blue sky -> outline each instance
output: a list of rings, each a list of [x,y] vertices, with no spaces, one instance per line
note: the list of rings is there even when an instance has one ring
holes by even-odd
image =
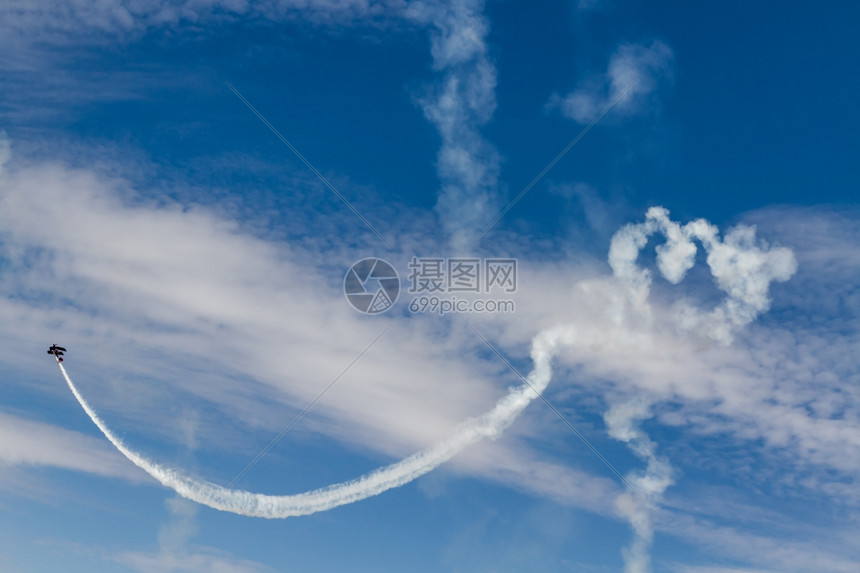
[[[858,64],[857,7],[850,3],[762,3],[526,2],[193,1],[13,2],[0,5],[0,318],[0,570],[12,571],[657,571],[687,573],[844,572],[857,570],[860,457],[860,381],[857,362],[860,258]],[[514,303],[514,312],[413,313],[407,275],[412,257],[517,259],[517,292],[482,296]],[[344,276],[353,263],[371,256],[390,261],[402,278],[400,299],[384,314],[357,313],[343,295]],[[304,416],[235,484],[234,490],[278,497],[268,509],[250,509],[239,493],[219,509],[206,483],[225,486],[315,398]],[[51,342],[67,346],[67,373],[106,425],[140,459],[134,465],[99,431],[44,352]],[[352,208],[331,191],[228,87],[227,81],[305,157]],[[600,118],[515,205],[510,202],[602,112]],[[336,507],[310,509],[298,494],[333,487],[315,495]],[[358,479],[358,501],[341,503],[339,484]],[[185,500],[162,466],[189,477]],[[511,207],[478,241],[473,240],[506,207]],[[287,509],[308,515],[266,519]]]

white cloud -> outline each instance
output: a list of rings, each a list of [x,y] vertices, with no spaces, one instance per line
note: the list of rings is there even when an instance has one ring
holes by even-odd
[[[315,268],[318,254],[299,242],[292,245],[265,241],[240,231],[236,223],[207,209],[136,199],[131,182],[56,163],[28,164],[14,157],[0,174],[0,225],[6,268],[2,276],[3,361],[30,368],[26,350],[55,340],[71,348],[69,366],[86,370],[90,396],[122,426],[146,432],[148,437],[184,441],[181,425],[159,406],[176,397],[198,396],[217,408],[228,419],[268,433],[282,429],[284,409],[306,405],[379,331],[347,307],[340,291],[341,274]],[[604,269],[579,261],[577,266],[530,262],[533,279],[524,279],[516,317],[477,317],[475,324],[516,360],[534,332],[561,322],[575,322],[585,344],[559,355],[558,370],[572,369],[551,385],[547,396],[560,406],[571,392],[615,400],[642,392],[655,399],[656,420],[662,420],[661,400],[674,403],[673,424],[695,438],[716,433],[755,451],[785,474],[802,467],[815,479],[800,487],[828,499],[833,483],[859,472],[858,400],[844,380],[857,374],[851,338],[839,333],[754,324],[726,349],[678,331],[665,293],[676,287],[669,282],[652,284],[649,320],[616,321],[619,303],[628,304],[606,280]],[[382,318],[394,328],[311,413],[304,430],[324,433],[352,448],[394,456],[406,455],[446,435],[456,423],[487,408],[511,381],[498,375],[503,365],[478,359],[474,336],[436,321],[415,321],[391,315]],[[569,503],[611,515],[608,503],[588,503],[588,491],[618,491],[609,479],[581,480],[575,468],[530,450],[530,440],[545,438],[546,414],[538,404],[510,431],[496,461],[475,454],[454,460],[452,468],[560,500],[570,486]],[[787,242],[798,253],[799,277],[826,286],[838,252],[837,277],[846,278],[857,251],[857,237],[846,232],[834,244]],[[162,384],[162,394],[96,374],[93,366],[126,376],[151,376]],[[211,430],[203,419],[196,435],[201,447],[230,449],[223,427]],[[811,276],[804,275],[805,247],[831,255]],[[670,277],[683,259],[669,248],[665,266]],[[329,261],[343,260],[345,268],[358,257],[347,251],[328,253]],[[771,293],[776,305],[793,291],[793,280]],[[700,305],[710,297],[687,292],[688,304]],[[254,381],[238,384],[230,376],[240,372]],[[271,339],[283,344],[279,355],[269,353]],[[841,322],[839,327],[856,333],[856,322]],[[834,221],[821,214],[819,230]]]
[[[158,542],[162,553],[168,555],[175,555],[186,552],[189,541],[198,533],[197,515],[200,506],[181,497],[177,496],[165,500],[169,515],[168,521],[161,525],[158,531]]]
[[[674,570],[680,573],[776,573],[781,570],[775,569],[749,569],[745,568],[741,569],[737,567],[700,567],[696,566],[692,567],[683,565]]]
[[[2,352],[5,361],[55,338],[70,349],[68,365],[99,364],[103,370],[170,381],[169,389],[113,382],[91,372],[86,383],[97,385],[95,400],[109,411],[121,411],[127,421],[175,440],[184,430],[174,416],[157,405],[175,392],[217,405],[229,419],[276,431],[283,425],[284,412],[307,405],[388,324],[393,328],[308,415],[306,427],[321,429],[356,446],[399,455],[436,441],[466,417],[482,412],[503,390],[488,376],[493,369],[470,359],[477,345],[462,330],[451,332],[435,321],[405,320],[393,314],[375,321],[350,309],[342,294],[342,274],[359,254],[327,253],[327,260],[343,262],[334,276],[318,269],[319,255],[296,246],[266,242],[239,232],[235,224],[204,209],[135,202],[126,183],[58,164],[6,169],[0,176],[0,223],[3,253],[11,265],[0,281],[5,293],[26,293],[0,302],[0,313],[8,327]],[[202,422],[196,439],[202,447],[210,447],[224,428],[211,430]],[[188,368],[207,373],[207,385],[187,376]],[[255,381],[238,386],[230,376],[240,373]],[[369,411],[386,413],[381,416],[366,416]]]
[[[11,466],[36,467],[52,467],[135,481],[148,480],[114,450],[108,447],[102,440],[56,426],[0,412],[0,463]]]
[[[0,5],[0,25],[5,29],[0,40],[8,55],[0,65],[10,69],[7,114],[17,123],[40,122],[57,113],[67,113],[72,101],[107,101],[138,98],[151,87],[187,82],[187,77],[160,71],[157,75],[136,71],[106,75],[99,71],[78,70],[72,75],[61,60],[66,54],[104,44],[128,43],[139,39],[149,31],[189,26],[204,28],[239,19],[251,28],[262,20],[276,22],[298,21],[335,29],[356,25],[375,26],[421,27],[429,30],[433,68],[441,77],[418,99],[426,118],[434,124],[442,140],[436,163],[441,186],[436,210],[457,251],[465,250],[470,242],[498,211],[497,187],[500,161],[496,149],[480,135],[480,129],[492,116],[496,106],[495,92],[497,74],[486,44],[489,26],[481,0],[434,2],[404,2],[397,0],[272,0],[261,2],[238,0],[184,0],[176,3],[159,0],[124,0],[32,2],[14,0]],[[44,49],[63,45],[63,51]]]
[[[301,15],[302,19],[326,23],[349,23],[356,20],[383,17],[392,12],[398,14],[402,4],[396,1],[350,0],[266,0],[259,2],[244,0],[101,0],[97,1],[75,0],[43,1],[11,0],[0,5],[0,20],[7,34],[24,40],[28,34],[57,43],[88,43],[133,38],[152,28],[211,22],[216,23],[251,15],[259,15],[274,20],[283,20]]]
[[[604,474],[596,476],[571,466],[569,459],[562,462],[548,459],[527,447],[516,436],[516,429],[498,440],[479,443],[469,450],[467,455],[461,456],[453,461],[449,470],[456,474],[475,476],[545,498],[564,505],[581,508],[601,515],[613,515],[615,511],[613,501],[623,487],[608,470]],[[540,436],[547,440],[551,436],[555,439],[569,439],[579,441],[557,420],[547,427],[542,427]],[[583,444],[579,450],[582,457],[592,455]],[[535,411],[546,407],[535,403]]]
[[[832,528],[819,528],[811,535],[804,537],[777,537],[724,525],[718,525],[677,512],[671,516],[673,530],[679,535],[696,542],[713,553],[719,552],[735,561],[742,560],[745,565],[731,566],[724,568],[691,567],[677,566],[678,570],[692,573],[718,571],[734,572],[735,571],[797,573],[816,571],[839,573],[850,573],[856,570],[858,556],[855,541],[856,533]]]
[[[263,573],[274,570],[269,567],[255,561],[237,558],[220,551],[209,548],[198,548],[194,550],[176,554],[170,553],[123,552],[113,556],[113,560],[132,569],[141,573],[161,573],[165,572],[176,573]]]
[[[58,117],[66,117],[84,103],[139,100],[155,90],[180,86],[198,90],[200,85],[185,72],[168,67],[128,69],[87,64],[101,56],[105,45],[119,51],[151,34],[174,37],[180,32],[209,34],[239,22],[250,29],[270,23],[311,25],[338,31],[358,24],[375,28],[410,26],[404,13],[406,3],[399,0],[267,0],[258,1],[238,0],[11,0],[0,2],[0,68],[4,73],[4,101],[0,116],[20,131],[56,128]]]
[[[628,116],[651,112],[657,106],[656,93],[661,83],[671,79],[674,58],[672,50],[661,41],[654,41],[650,45],[634,44],[621,44],[610,58],[606,72],[588,78],[582,81],[577,89],[563,96],[555,95],[550,100],[550,107],[558,107],[565,116],[583,124],[589,123],[616,97],[626,89],[629,89],[613,107],[613,113]]]

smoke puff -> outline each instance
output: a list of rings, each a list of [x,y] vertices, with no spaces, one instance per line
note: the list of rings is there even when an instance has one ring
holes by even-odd
[[[747,325],[770,307],[769,288],[772,281],[787,281],[796,272],[797,264],[793,252],[786,247],[772,247],[756,239],[754,227],[741,225],[730,230],[721,241],[717,227],[702,219],[696,220],[682,226],[669,218],[669,211],[661,207],[652,207],[646,214],[646,220],[642,223],[626,225],[613,236],[610,248],[609,262],[615,277],[626,283],[639,300],[648,298],[653,273],[636,265],[639,253],[653,234],[660,233],[666,241],[657,247],[657,265],[663,277],[673,284],[680,282],[695,263],[696,240],[701,243],[707,253],[706,261],[718,287],[728,295],[723,303],[709,313],[704,313],[683,304],[678,310],[679,324],[682,328],[698,332],[724,344],[730,343],[734,332],[739,328]]]

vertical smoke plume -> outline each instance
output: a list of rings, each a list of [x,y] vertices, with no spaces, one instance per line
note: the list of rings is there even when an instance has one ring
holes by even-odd
[[[661,207],[648,209],[644,223],[626,225],[612,237],[608,262],[627,299],[617,306],[615,317],[617,325],[629,324],[632,314],[644,318],[649,327],[652,316],[648,299],[652,277],[652,271],[638,267],[636,260],[652,235],[660,233],[666,241],[656,247],[657,267],[664,278],[673,284],[679,283],[694,265],[697,247],[693,240],[700,241],[707,254],[706,261],[718,288],[727,293],[724,301],[710,312],[704,312],[685,304],[678,304],[674,318],[679,328],[699,333],[725,345],[730,343],[735,332],[750,323],[770,306],[768,292],[771,281],[787,281],[796,272],[796,261],[791,250],[755,242],[755,228],[741,225],[729,231],[721,241],[717,227],[702,219],[682,225],[669,219],[669,211]],[[656,456],[656,446],[639,427],[640,422],[651,417],[649,403],[641,398],[611,408],[604,416],[610,436],[627,444],[637,457],[647,464],[643,473],[627,477],[639,495],[624,492],[616,501],[617,508],[629,522],[634,532],[633,543],[624,551],[625,573],[647,573],[650,569],[649,548],[653,538],[651,514],[663,493],[673,482],[672,469],[667,460]]]
[[[480,134],[479,128],[491,118],[495,110],[496,69],[488,57],[485,40],[489,26],[482,14],[483,0],[452,0],[438,3],[416,3],[407,10],[408,17],[418,22],[433,26],[431,51],[435,70],[443,74],[443,78],[430,95],[420,101],[426,118],[436,126],[443,142],[437,157],[437,167],[442,186],[436,207],[437,212],[456,251],[465,249],[494,213],[496,202],[495,193],[499,169],[498,153]]]
[[[610,436],[627,444],[637,457],[647,463],[644,473],[626,477],[638,494],[638,496],[626,491],[617,498],[616,506],[621,513],[629,521],[634,532],[634,539],[631,545],[624,549],[625,573],[647,573],[650,569],[650,558],[648,550],[651,544],[653,537],[650,515],[665,489],[673,484],[672,469],[668,462],[656,455],[656,446],[645,434],[637,424],[650,417],[649,405],[642,398],[612,407],[604,416]]]

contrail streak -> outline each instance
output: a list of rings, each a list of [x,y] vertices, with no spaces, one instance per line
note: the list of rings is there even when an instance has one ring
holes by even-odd
[[[307,515],[364,499],[405,484],[427,473],[453,457],[467,447],[484,438],[494,438],[501,434],[537,395],[546,388],[551,378],[550,361],[559,343],[572,344],[573,332],[570,326],[545,330],[534,339],[531,352],[534,368],[528,377],[528,382],[513,388],[485,415],[462,422],[450,437],[430,447],[389,466],[383,467],[356,479],[299,494],[278,496],[231,489],[203,480],[196,479],[152,461],[128,447],[110,429],[78,391],[62,364],[58,363],[61,372],[71,391],[87,414],[110,442],[128,459],[162,484],[184,497],[215,509],[252,517],[279,518]]]

